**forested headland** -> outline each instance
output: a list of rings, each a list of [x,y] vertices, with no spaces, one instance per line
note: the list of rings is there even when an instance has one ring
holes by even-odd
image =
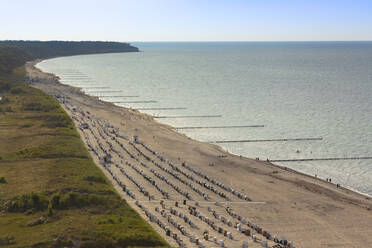
[[[62,56],[66,56],[87,54],[108,53],[133,52],[139,52],[138,48],[133,46],[128,43],[116,42],[86,41],[75,42],[77,41],[18,41],[6,40],[4,41],[0,41],[0,71],[10,71],[12,68],[23,65],[25,61],[37,59],[42,59]]]

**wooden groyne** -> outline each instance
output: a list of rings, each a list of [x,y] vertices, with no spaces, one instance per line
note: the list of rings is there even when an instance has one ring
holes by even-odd
[[[126,97],[124,98],[133,97],[140,97],[137,95],[105,95],[101,96],[98,97],[100,97],[107,98],[111,98],[109,97],[113,98]],[[114,102],[117,103],[123,103],[121,102]]]
[[[89,77],[87,75],[83,74],[59,74],[59,76],[68,77],[74,78],[77,77]]]
[[[200,116],[194,115],[196,116],[191,115],[189,116],[156,116],[153,118],[209,118],[222,117],[222,115],[198,115]]]
[[[290,159],[272,160],[268,160],[271,162],[297,162],[314,161],[328,161],[345,160],[361,160],[372,159],[372,156],[368,156],[364,157],[345,157],[321,158],[312,158],[294,159]]]
[[[121,90],[113,90],[111,91],[85,91],[85,93],[95,93],[93,94],[100,93],[119,93],[123,91]]]
[[[82,82],[87,83],[93,83],[93,80],[90,78],[79,78],[81,79],[76,80],[78,79],[61,79],[61,82],[77,82],[81,83],[79,82],[84,83]]]
[[[264,139],[260,140],[256,139],[250,140],[229,140],[213,141],[209,143],[241,143],[258,142],[277,142],[294,141],[315,141],[324,139],[320,137],[318,138],[293,138],[275,139]]]
[[[80,79],[78,80],[85,79],[83,80],[88,79],[92,79],[89,77],[64,77],[61,79],[66,80],[77,80]]]
[[[64,76],[87,76],[85,74],[81,73],[60,73],[57,75]]]
[[[62,82],[82,82],[87,83],[92,82],[94,81],[90,78],[82,78],[78,79],[61,79]]]
[[[176,127],[173,129],[179,129],[177,130],[184,129],[216,129],[233,128],[257,128],[264,127],[264,125],[243,125],[241,126],[207,126],[203,127],[201,126],[185,127]]]
[[[58,74],[58,76],[67,77],[85,77],[88,75],[82,74]]]
[[[110,89],[110,87],[106,86],[78,86],[85,89]]]
[[[77,70],[60,70],[56,73],[59,73],[63,75],[65,74],[68,75],[66,74],[79,75],[85,75],[85,74]]]
[[[92,78],[88,77],[70,77],[58,76],[61,80],[68,81],[77,81],[86,80],[90,79],[88,80],[93,80]]]
[[[146,101],[129,101],[119,102],[122,103],[157,103],[157,101],[153,100],[148,100]]]
[[[185,110],[188,108],[182,107],[166,107],[162,108],[135,108],[135,110]]]

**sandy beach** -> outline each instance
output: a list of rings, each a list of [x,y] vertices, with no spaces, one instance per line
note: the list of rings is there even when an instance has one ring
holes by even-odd
[[[261,247],[267,243],[267,247],[302,247],[336,247],[355,248],[372,246],[372,202],[371,198],[317,178],[299,173],[293,170],[266,162],[234,155],[229,153],[218,146],[193,140],[175,131],[172,127],[159,123],[151,116],[85,95],[80,89],[59,83],[58,78],[51,74],[44,73],[33,66],[39,61],[27,63],[26,68],[31,85],[57,98],[61,105],[72,118],[93,159],[111,181],[121,196],[171,244],[175,246],[196,247],[243,247],[243,241],[247,241],[250,247]],[[102,161],[107,155],[111,156],[110,161]]]

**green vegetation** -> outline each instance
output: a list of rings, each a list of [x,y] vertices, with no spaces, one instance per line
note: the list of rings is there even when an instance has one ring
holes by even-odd
[[[49,195],[38,193],[31,193],[18,196],[13,199],[9,200],[4,204],[2,206],[2,210],[6,212],[25,212],[31,210],[32,212],[41,211],[48,209],[48,211],[61,210],[76,208],[82,208],[88,206],[100,206],[105,208],[109,208],[109,204],[115,204],[115,201],[113,201],[108,197],[106,195],[110,195],[114,193],[107,191],[105,195],[91,194],[93,193],[83,193],[83,194],[75,192],[63,193],[56,193]]]
[[[85,180],[92,182],[103,183],[103,184],[107,184],[106,180],[102,177],[98,176],[91,175],[93,176],[89,176],[85,177]]]
[[[0,44],[0,72],[6,73],[10,74],[13,70],[15,68],[23,65],[31,56],[29,53],[22,49],[14,46],[1,46]],[[9,84],[6,84],[4,89],[0,88],[0,92],[2,90],[9,90],[10,86]]]
[[[8,64],[0,62],[0,94],[2,98],[0,105],[0,246],[9,247],[162,247],[167,246],[166,242],[123,200],[119,196],[101,171],[92,161],[74,126],[72,121],[60,106],[56,100],[37,89],[30,87],[24,83],[25,71],[21,68],[15,68],[21,64],[24,52],[19,49],[15,49],[14,60]],[[0,61],[11,61],[7,56],[11,53],[5,52],[0,46]]]
[[[8,67],[12,68],[13,65],[19,66],[23,65],[26,60],[31,60],[39,58],[48,58],[60,56],[67,56],[85,54],[128,52],[139,52],[138,48],[127,43],[117,42],[82,41],[81,42],[65,41],[48,41],[44,42],[38,41],[0,41],[0,47],[5,47],[5,49],[0,49],[0,69]],[[24,53],[19,53],[19,50],[23,51]]]

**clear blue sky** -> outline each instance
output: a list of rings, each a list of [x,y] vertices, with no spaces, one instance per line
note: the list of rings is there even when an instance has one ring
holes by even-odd
[[[130,0],[0,0],[0,39],[81,40],[149,41],[301,41],[324,40],[372,40],[372,0]]]

